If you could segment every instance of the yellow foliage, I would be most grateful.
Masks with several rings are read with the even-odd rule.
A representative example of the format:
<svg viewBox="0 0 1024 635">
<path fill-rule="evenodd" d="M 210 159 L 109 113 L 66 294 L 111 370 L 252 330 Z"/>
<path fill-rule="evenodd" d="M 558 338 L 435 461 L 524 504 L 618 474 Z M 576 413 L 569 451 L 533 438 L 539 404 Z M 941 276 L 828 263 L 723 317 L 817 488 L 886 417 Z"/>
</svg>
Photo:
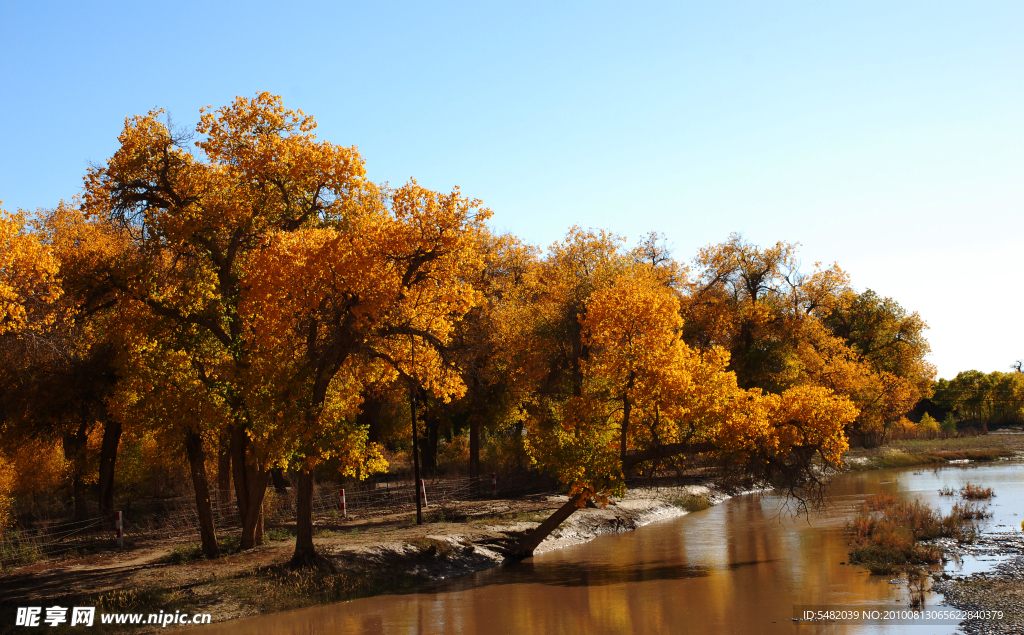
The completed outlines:
<svg viewBox="0 0 1024 635">
<path fill-rule="evenodd" d="M 57 278 L 59 264 L 51 249 L 44 244 L 39 234 L 28 231 L 28 224 L 24 213 L 10 214 L 0 208 L 0 335 L 12 331 L 39 330 L 52 323 L 54 318 L 48 307 L 61 296 L 61 289 Z"/>
<path fill-rule="evenodd" d="M 14 519 L 14 505 L 15 499 L 13 495 L 15 480 L 17 476 L 17 472 L 16 465 L 0 453 L 0 536 L 3 536 L 9 528 L 13 525 Z"/>
</svg>

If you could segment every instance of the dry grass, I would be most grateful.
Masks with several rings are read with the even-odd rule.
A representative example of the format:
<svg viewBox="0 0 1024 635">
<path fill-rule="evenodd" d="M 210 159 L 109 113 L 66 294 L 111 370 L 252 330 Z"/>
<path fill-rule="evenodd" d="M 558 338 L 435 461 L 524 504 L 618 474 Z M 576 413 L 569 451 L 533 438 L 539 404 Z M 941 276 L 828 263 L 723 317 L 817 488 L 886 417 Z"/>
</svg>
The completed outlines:
<svg viewBox="0 0 1024 635">
<path fill-rule="evenodd" d="M 992 498 L 993 493 L 991 488 L 983 488 L 980 486 L 972 484 L 969 481 L 960 491 L 961 497 L 968 500 L 987 500 Z"/>
<path fill-rule="evenodd" d="M 1000 458 L 1012 456 L 1013 452 L 1009 450 L 996 448 L 988 449 L 954 450 L 945 450 L 922 453 L 905 451 L 897 448 L 890 448 L 879 455 L 868 457 L 863 463 L 850 463 L 850 469 L 858 471 L 883 468 L 896 468 L 920 466 L 938 466 L 947 464 L 949 461 L 966 459 L 977 462 L 993 461 Z"/>
<path fill-rule="evenodd" d="M 951 515 L 958 516 L 965 520 L 979 520 L 992 517 L 993 514 L 987 510 L 987 508 L 981 507 L 974 503 L 964 502 L 959 502 L 954 505 L 951 511 Z"/>
<path fill-rule="evenodd" d="M 424 554 L 430 556 L 438 556 L 447 558 L 455 554 L 454 547 L 447 541 L 427 537 L 411 539 L 408 543 L 418 548 Z"/>
<path fill-rule="evenodd" d="M 960 452 L 982 450 L 1007 450 L 1006 444 L 1004 440 L 995 436 L 981 436 L 977 437 L 925 440 L 908 440 L 895 442 L 893 446 L 909 453 L 923 454 L 941 452 Z"/>
<path fill-rule="evenodd" d="M 712 505 L 711 501 L 705 496 L 689 494 L 683 497 L 673 498 L 667 502 L 673 505 L 691 512 L 695 512 L 704 510 L 710 508 Z"/>
<path fill-rule="evenodd" d="M 904 502 L 889 494 L 879 494 L 868 500 L 850 525 L 853 534 L 850 555 L 850 563 L 866 565 L 873 574 L 887 575 L 919 565 L 939 563 L 943 555 L 937 547 L 918 543 L 940 537 L 951 537 L 961 541 L 974 541 L 975 531 L 970 521 L 979 518 L 984 511 L 970 504 L 962 504 L 954 507 L 950 515 L 944 517 L 928 505 L 920 502 Z"/>
</svg>

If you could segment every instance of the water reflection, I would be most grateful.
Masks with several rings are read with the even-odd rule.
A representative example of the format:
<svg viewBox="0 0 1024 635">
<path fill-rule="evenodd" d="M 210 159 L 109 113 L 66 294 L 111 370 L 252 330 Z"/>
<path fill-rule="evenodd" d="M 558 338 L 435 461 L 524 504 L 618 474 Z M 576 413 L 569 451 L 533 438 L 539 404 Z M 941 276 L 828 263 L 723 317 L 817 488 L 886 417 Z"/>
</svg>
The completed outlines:
<svg viewBox="0 0 1024 635">
<path fill-rule="evenodd" d="M 997 493 L 990 525 L 1019 526 L 1024 491 L 1018 463 L 977 468 L 930 471 L 876 471 L 842 476 L 835 484 L 831 507 L 826 514 L 796 519 L 780 513 L 782 501 L 772 496 L 743 496 L 708 510 L 619 535 L 604 536 L 590 543 L 543 554 L 518 566 L 502 567 L 397 594 L 233 622 L 203 629 L 210 633 L 285 634 L 367 633 L 543 634 L 646 633 L 954 633 L 957 626 L 912 626 L 792 622 L 794 606 L 818 605 L 905 608 L 907 600 L 906 589 L 847 564 L 845 523 L 868 496 L 882 491 L 922 499 L 946 512 L 954 501 L 937 495 L 941 486 L 959 487 L 968 480 L 993 488 Z"/>
<path fill-rule="evenodd" d="M 450 591 L 456 588 L 468 588 L 489 585 L 533 584 L 565 587 L 582 586 L 599 586 L 660 580 L 674 580 L 711 575 L 708 567 L 683 565 L 668 562 L 618 565 L 598 562 L 572 563 L 548 563 L 522 562 L 507 567 L 498 575 L 458 578 L 447 584 L 416 587 L 407 593 L 430 594 L 443 590 Z"/>
</svg>

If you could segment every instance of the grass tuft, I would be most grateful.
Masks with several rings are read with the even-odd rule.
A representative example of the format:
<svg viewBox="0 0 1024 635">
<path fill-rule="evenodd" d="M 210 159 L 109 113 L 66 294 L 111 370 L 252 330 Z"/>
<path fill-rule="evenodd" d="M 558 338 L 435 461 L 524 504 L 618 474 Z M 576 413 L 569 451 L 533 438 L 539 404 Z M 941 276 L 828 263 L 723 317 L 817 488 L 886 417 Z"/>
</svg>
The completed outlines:
<svg viewBox="0 0 1024 635">
<path fill-rule="evenodd" d="M 991 488 L 982 488 L 981 486 L 972 484 L 969 481 L 960 491 L 961 497 L 968 500 L 987 500 L 992 498 L 993 493 Z"/>
<path fill-rule="evenodd" d="M 175 546 L 165 560 L 171 564 L 184 564 L 205 558 L 201 545 L 197 543 L 190 543 L 185 545 Z"/>
<path fill-rule="evenodd" d="M 968 502 L 958 502 L 953 507 L 951 513 L 965 520 L 979 520 L 992 517 L 993 514 L 986 509 L 988 508 L 979 507 L 977 504 Z"/>
<path fill-rule="evenodd" d="M 699 495 L 689 494 L 683 497 L 673 498 L 667 502 L 673 505 L 689 512 L 694 512 L 706 510 L 713 505 L 707 496 Z"/>
<path fill-rule="evenodd" d="M 264 539 L 268 541 L 282 541 L 291 539 L 295 536 L 294 531 L 288 528 L 282 527 L 274 528 L 265 531 L 264 535 Z"/>
<path fill-rule="evenodd" d="M 426 537 L 410 539 L 409 544 L 415 546 L 424 554 L 430 556 L 437 556 L 445 558 L 455 555 L 455 551 L 452 545 L 447 541 Z"/>
<path fill-rule="evenodd" d="M 164 561 L 173 564 L 184 564 L 195 561 L 204 559 L 201 543 L 188 543 L 188 544 L 176 546 L 171 551 L 164 559 Z M 241 549 L 240 535 L 221 535 L 218 540 L 221 556 L 231 555 L 239 553 Z M 269 532 L 264 534 L 264 540 L 270 540 L 274 538 L 268 538 Z"/>
</svg>

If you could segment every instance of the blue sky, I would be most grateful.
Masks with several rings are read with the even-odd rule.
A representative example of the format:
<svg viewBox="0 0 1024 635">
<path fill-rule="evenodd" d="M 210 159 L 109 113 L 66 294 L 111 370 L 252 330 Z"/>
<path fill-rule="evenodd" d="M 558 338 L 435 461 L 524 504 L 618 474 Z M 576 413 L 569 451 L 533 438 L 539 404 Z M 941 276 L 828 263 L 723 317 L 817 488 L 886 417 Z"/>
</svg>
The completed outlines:
<svg viewBox="0 0 1024 635">
<path fill-rule="evenodd" d="M 78 192 L 88 161 L 102 162 L 113 152 L 124 117 L 164 106 L 178 124 L 194 125 L 200 108 L 266 89 L 318 118 L 320 138 L 360 148 L 372 179 L 400 183 L 412 177 L 437 190 L 457 185 L 495 211 L 494 225 L 543 246 L 561 237 L 570 225 L 609 228 L 634 240 L 651 229 L 664 232 L 681 260 L 739 230 L 753 243 L 800 242 L 805 263 L 839 261 L 859 288 L 871 288 L 924 315 L 941 377 L 966 369 L 1005 370 L 1024 353 L 1021 263 L 1024 251 L 1024 3 L 623 3 L 573 1 L 540 3 L 249 3 L 3 3 L 0 9 L 0 193 L 5 209 L 48 207 Z"/>
</svg>

